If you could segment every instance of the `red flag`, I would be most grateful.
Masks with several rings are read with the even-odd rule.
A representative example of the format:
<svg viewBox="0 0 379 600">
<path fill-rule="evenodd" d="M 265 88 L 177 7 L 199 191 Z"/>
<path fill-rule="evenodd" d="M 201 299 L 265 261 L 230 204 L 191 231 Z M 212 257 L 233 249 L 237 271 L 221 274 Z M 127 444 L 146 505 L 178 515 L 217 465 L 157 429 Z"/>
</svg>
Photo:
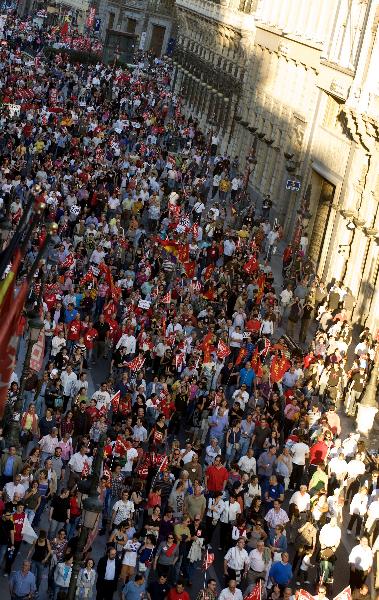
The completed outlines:
<svg viewBox="0 0 379 600">
<path fill-rule="evenodd" d="M 291 364 L 285 357 L 274 356 L 270 368 L 270 374 L 271 382 L 274 383 L 281 381 L 286 371 L 290 368 Z"/>
<path fill-rule="evenodd" d="M 166 293 L 164 297 L 163 295 L 162 302 L 166 304 L 170 304 L 171 302 L 171 291 L 170 291 Z"/>
<path fill-rule="evenodd" d="M 262 584 L 260 580 L 259 582 L 257 582 L 252 590 L 248 596 L 246 596 L 244 600 L 260 600 L 261 598 L 261 586 Z"/>
<path fill-rule="evenodd" d="M 65 37 L 68 33 L 69 27 L 68 21 L 66 21 L 62 26 L 60 30 L 60 33 L 61 37 Z"/>
<path fill-rule="evenodd" d="M 196 265 L 195 261 L 190 261 L 192 262 L 187 262 L 183 264 L 184 269 L 186 274 L 189 279 L 193 279 L 193 278 L 195 275 Z"/>
<path fill-rule="evenodd" d="M 111 398 L 111 402 L 112 410 L 116 413 L 119 407 L 120 399 L 121 395 L 120 390 L 119 391 L 115 393 L 113 397 Z"/>
<path fill-rule="evenodd" d="M 119 435 L 116 440 L 114 448 L 115 453 L 121 456 L 123 456 L 126 454 L 127 450 L 127 446 L 125 445 L 125 441 L 123 437 L 120 435 Z"/>
<path fill-rule="evenodd" d="M 189 245 L 188 243 L 186 244 L 181 244 L 177 246 L 177 255 L 178 259 L 181 263 L 185 263 L 188 262 L 189 258 Z"/>
<path fill-rule="evenodd" d="M 350 586 L 348 586 L 340 592 L 340 593 L 336 595 L 333 600 L 351 600 L 352 598 L 351 590 Z"/>
<path fill-rule="evenodd" d="M 201 295 L 202 295 L 202 297 L 210 301 L 213 301 L 215 297 L 215 291 L 211 286 L 208 290 L 204 290 Z"/>
<path fill-rule="evenodd" d="M 258 268 L 258 262 L 256 258 L 255 257 L 251 257 L 247 263 L 243 266 L 243 269 L 249 274 L 253 274 Z"/>
<path fill-rule="evenodd" d="M 263 373 L 263 371 L 262 367 L 259 353 L 257 348 L 256 348 L 253 354 L 250 362 L 253 369 L 257 377 L 262 377 Z"/>
<path fill-rule="evenodd" d="M 143 367 L 145 360 L 146 359 L 142 356 L 138 356 L 131 361 L 126 363 L 127 367 L 132 371 L 138 371 Z"/>
<path fill-rule="evenodd" d="M 225 358 L 231 354 L 231 351 L 229 347 L 221 340 L 219 340 L 217 348 L 217 356 L 220 358 Z"/>
<path fill-rule="evenodd" d="M 194 241 L 196 241 L 198 237 L 199 231 L 199 227 L 197 223 L 194 223 L 192 229 L 193 237 Z"/>
<path fill-rule="evenodd" d="M 245 348 L 241 348 L 237 357 L 237 358 L 235 362 L 235 366 L 239 365 L 245 357 L 247 355 L 247 351 Z"/>
<path fill-rule="evenodd" d="M 207 266 L 204 272 L 204 280 L 209 280 L 215 268 L 213 264 L 211 264 Z"/>
</svg>

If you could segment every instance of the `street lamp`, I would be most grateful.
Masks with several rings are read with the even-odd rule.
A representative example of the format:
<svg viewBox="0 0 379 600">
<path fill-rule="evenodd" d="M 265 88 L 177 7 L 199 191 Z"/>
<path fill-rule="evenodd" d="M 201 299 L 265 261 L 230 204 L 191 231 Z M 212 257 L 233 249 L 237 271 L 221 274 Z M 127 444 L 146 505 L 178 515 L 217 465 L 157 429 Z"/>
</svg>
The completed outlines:
<svg viewBox="0 0 379 600">
<path fill-rule="evenodd" d="M 89 493 L 82 503 L 82 527 L 74 557 L 69 587 L 67 596 L 67 600 L 74 600 L 76 595 L 77 581 L 83 559 L 83 555 L 87 544 L 90 531 L 94 530 L 98 522 L 103 506 L 99 499 L 98 488 L 103 460 L 105 440 L 106 436 L 102 433 L 98 443 L 96 455 L 93 461 L 91 479 L 78 482 L 78 490 L 83 495 Z"/>
<path fill-rule="evenodd" d="M 377 344 L 374 362 L 371 370 L 370 377 L 365 389 L 362 399 L 358 404 L 358 409 L 356 421 L 357 423 L 357 431 L 366 437 L 367 437 L 373 426 L 375 417 L 378 411 L 377 393 L 378 389 L 379 356 L 379 344 Z"/>
</svg>

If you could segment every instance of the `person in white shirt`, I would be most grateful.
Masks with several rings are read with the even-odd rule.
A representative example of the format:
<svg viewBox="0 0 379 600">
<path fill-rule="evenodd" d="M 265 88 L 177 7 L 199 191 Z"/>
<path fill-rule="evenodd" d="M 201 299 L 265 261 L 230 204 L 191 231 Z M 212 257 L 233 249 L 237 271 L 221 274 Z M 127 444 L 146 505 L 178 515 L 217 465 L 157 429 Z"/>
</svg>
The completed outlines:
<svg viewBox="0 0 379 600">
<path fill-rule="evenodd" d="M 114 505 L 112 510 L 111 521 L 111 528 L 113 525 L 118 526 L 122 522 L 130 518 L 134 514 L 135 509 L 133 501 L 129 499 L 129 491 L 123 490 L 121 500 L 117 501 Z"/>
<path fill-rule="evenodd" d="M 279 500 L 274 500 L 273 504 L 273 508 L 268 511 L 265 517 L 265 521 L 266 521 L 271 531 L 274 532 L 276 526 L 279 525 L 285 526 L 289 521 L 288 515 L 285 510 L 281 508 L 281 504 Z"/>
<path fill-rule="evenodd" d="M 235 243 L 232 239 L 228 238 L 226 238 L 223 243 L 224 247 L 224 257 L 231 258 L 233 255 L 235 251 L 236 247 Z"/>
<path fill-rule="evenodd" d="M 5 494 L 7 500 L 13 502 L 15 493 L 19 495 L 19 498 L 23 498 L 25 494 L 25 488 L 21 482 L 21 475 L 16 475 L 13 482 L 8 482 L 4 487 Z"/>
<path fill-rule="evenodd" d="M 214 460 L 217 456 L 221 454 L 221 450 L 218 444 L 218 442 L 217 438 L 211 438 L 210 443 L 206 448 L 205 455 L 205 462 L 208 466 L 209 465 L 213 464 Z"/>
<path fill-rule="evenodd" d="M 229 345 L 232 350 L 232 355 L 234 360 L 238 355 L 239 351 L 243 342 L 243 335 L 241 332 L 241 328 L 237 325 L 234 330 L 234 331 L 231 332 Z"/>
<path fill-rule="evenodd" d="M 233 398 L 233 402 L 238 401 L 240 404 L 241 410 L 245 411 L 245 407 L 249 399 L 249 394 L 246 390 L 246 386 L 244 383 L 241 387 L 234 392 L 232 398 Z"/>
<path fill-rule="evenodd" d="M 337 519 L 334 517 L 332 517 L 329 523 L 325 524 L 320 530 L 319 539 L 321 549 L 328 548 L 332 548 L 336 551 L 340 544 L 341 538 L 341 530 L 337 523 Z"/>
<path fill-rule="evenodd" d="M 65 413 L 67 405 L 73 393 L 74 385 L 77 380 L 77 376 L 75 372 L 73 372 L 71 365 L 67 365 L 66 369 L 61 373 L 61 381 L 63 390 L 64 402 L 63 408 Z"/>
<path fill-rule="evenodd" d="M 88 448 L 84 445 L 82 445 L 79 450 L 79 451 L 72 455 L 70 459 L 68 464 L 70 469 L 70 476 L 68 482 L 67 487 L 71 489 L 77 482 L 81 478 L 83 470 L 86 464 L 89 468 L 92 463 L 92 457 L 87 456 Z"/>
<path fill-rule="evenodd" d="M 242 456 L 239 460 L 238 465 L 242 473 L 245 473 L 250 476 L 256 475 L 256 458 L 255 460 L 253 449 L 249 448 L 246 455 Z"/>
<path fill-rule="evenodd" d="M 249 561 L 248 582 L 250 585 L 255 584 L 257 579 L 260 578 L 265 579 L 267 568 L 271 558 L 270 553 L 267 557 L 267 552 L 270 552 L 269 548 L 265 551 L 264 541 L 258 539 L 256 548 L 251 551 L 249 555 Z"/>
<path fill-rule="evenodd" d="M 232 524 L 237 520 L 237 515 L 241 514 L 241 508 L 235 497 L 231 495 L 229 500 L 224 501 L 224 509 L 220 517 L 220 546 L 219 550 L 225 551 L 230 545 L 231 536 L 232 532 Z"/>
<path fill-rule="evenodd" d="M 373 551 L 369 546 L 367 537 L 362 537 L 359 544 L 353 547 L 349 555 L 348 561 L 350 566 L 350 586 L 353 591 L 360 588 L 363 583 L 365 583 L 368 576 L 371 571 L 373 563 Z"/>
<path fill-rule="evenodd" d="M 289 484 L 289 489 L 296 489 L 300 486 L 303 476 L 306 460 L 309 456 L 309 447 L 304 441 L 302 437 L 299 437 L 299 441 L 293 445 L 291 449 L 292 461 L 292 471 Z"/>
<path fill-rule="evenodd" d="M 249 566 L 249 559 L 247 551 L 245 549 L 245 542 L 244 538 L 240 538 L 235 546 L 229 549 L 224 558 L 224 571 L 225 577 L 229 577 L 230 579 L 234 580 L 239 584 L 245 574 L 246 577 Z"/>
<path fill-rule="evenodd" d="M 116 345 L 116 349 L 118 349 L 123 346 L 126 350 L 126 355 L 131 355 L 135 354 L 136 348 L 136 338 L 132 335 L 125 333 L 120 338 Z"/>
<path fill-rule="evenodd" d="M 59 442 L 58 435 L 58 429 L 55 427 L 53 427 L 50 434 L 43 436 L 38 443 L 40 447 L 41 451 L 40 464 L 43 465 L 45 460 L 50 456 L 54 454 L 54 449 L 58 446 Z"/>
<path fill-rule="evenodd" d="M 110 407 L 111 401 L 111 397 L 108 391 L 107 390 L 107 385 L 106 383 L 102 383 L 100 389 L 98 390 L 92 395 L 91 400 L 95 400 L 96 402 L 96 406 L 97 410 L 99 410 L 103 409 L 103 406 L 107 411 Z"/>
<path fill-rule="evenodd" d="M 348 466 L 343 453 L 342 452 L 338 456 L 333 457 L 328 463 L 328 467 L 329 477 L 333 472 L 335 475 L 337 480 L 342 483 L 346 476 L 348 470 Z"/>
<path fill-rule="evenodd" d="M 228 587 L 227 587 L 223 589 L 218 597 L 218 600 L 243 600 L 243 596 L 241 590 L 237 588 L 237 583 L 235 579 L 230 579 L 228 583 Z"/>
<path fill-rule="evenodd" d="M 123 467 L 122 468 L 122 472 L 126 474 L 126 476 L 131 476 L 133 468 L 133 464 L 137 461 L 138 457 L 138 453 L 136 449 L 133 447 L 128 447 L 124 457 L 125 459 L 125 463 Z M 125 443 L 128 444 L 128 442 Z"/>
<path fill-rule="evenodd" d="M 307 485 L 300 485 L 300 490 L 294 493 L 290 499 L 289 504 L 295 505 L 298 509 L 300 513 L 305 513 L 310 510 L 310 496 L 307 491 Z"/>
<path fill-rule="evenodd" d="M 354 495 L 350 504 L 349 513 L 351 517 L 347 527 L 347 533 L 351 534 L 355 521 L 356 523 L 356 534 L 357 538 L 360 535 L 363 519 L 367 512 L 368 498 L 368 489 L 366 486 L 362 486 L 359 491 L 359 492 Z"/>
</svg>

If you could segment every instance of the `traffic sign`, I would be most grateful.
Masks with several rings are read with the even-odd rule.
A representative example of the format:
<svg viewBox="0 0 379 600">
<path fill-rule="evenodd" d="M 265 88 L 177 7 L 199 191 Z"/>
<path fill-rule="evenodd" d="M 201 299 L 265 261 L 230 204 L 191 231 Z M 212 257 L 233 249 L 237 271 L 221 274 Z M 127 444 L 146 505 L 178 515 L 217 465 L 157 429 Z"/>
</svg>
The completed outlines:
<svg viewBox="0 0 379 600">
<path fill-rule="evenodd" d="M 297 180 L 289 179 L 288 179 L 286 183 L 286 189 L 292 191 L 299 191 L 301 187 L 301 182 Z"/>
</svg>

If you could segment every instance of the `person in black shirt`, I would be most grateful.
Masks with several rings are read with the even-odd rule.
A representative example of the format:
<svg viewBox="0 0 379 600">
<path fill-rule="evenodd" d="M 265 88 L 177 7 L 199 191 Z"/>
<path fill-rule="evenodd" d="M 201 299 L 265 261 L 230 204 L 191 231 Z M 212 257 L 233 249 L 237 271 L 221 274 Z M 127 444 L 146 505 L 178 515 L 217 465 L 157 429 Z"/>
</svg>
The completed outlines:
<svg viewBox="0 0 379 600">
<path fill-rule="evenodd" d="M 49 530 L 49 538 L 52 539 L 56 536 L 58 530 L 64 527 L 65 524 L 69 522 L 70 515 L 70 511 L 69 490 L 64 488 L 59 494 L 54 495 L 51 504 L 49 516 L 50 525 Z"/>
<path fill-rule="evenodd" d="M 6 510 L 0 520 L 0 568 L 2 564 L 8 548 L 14 549 L 14 527 L 12 519 L 12 514 L 10 510 Z"/>
<path fill-rule="evenodd" d="M 103 313 L 101 314 L 98 321 L 94 324 L 94 328 L 97 330 L 98 334 L 96 341 L 96 356 L 98 360 L 100 357 L 107 358 L 106 353 L 106 343 L 108 339 L 110 327 L 108 323 L 105 322 Z"/>
<path fill-rule="evenodd" d="M 157 580 L 150 583 L 147 589 L 151 600 L 161 600 L 166 597 L 170 588 L 167 582 L 167 576 L 162 574 Z"/>
</svg>

